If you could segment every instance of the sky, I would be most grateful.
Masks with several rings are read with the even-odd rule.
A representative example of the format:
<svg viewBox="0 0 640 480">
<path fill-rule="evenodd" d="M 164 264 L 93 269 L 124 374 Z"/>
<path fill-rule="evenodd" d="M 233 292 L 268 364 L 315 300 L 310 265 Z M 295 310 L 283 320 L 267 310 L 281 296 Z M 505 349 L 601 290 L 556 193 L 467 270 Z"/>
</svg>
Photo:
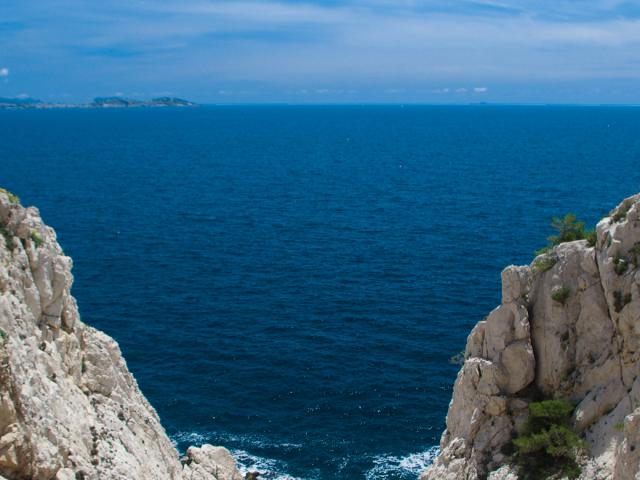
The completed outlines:
<svg viewBox="0 0 640 480">
<path fill-rule="evenodd" d="M 177 96 L 204 103 L 558 103 L 640 103 L 640 0 L 599 0 L 199 0 L 0 0 L 0 97 L 30 96 L 47 101 L 77 102 L 108 95 L 142 98 Z"/>
</svg>

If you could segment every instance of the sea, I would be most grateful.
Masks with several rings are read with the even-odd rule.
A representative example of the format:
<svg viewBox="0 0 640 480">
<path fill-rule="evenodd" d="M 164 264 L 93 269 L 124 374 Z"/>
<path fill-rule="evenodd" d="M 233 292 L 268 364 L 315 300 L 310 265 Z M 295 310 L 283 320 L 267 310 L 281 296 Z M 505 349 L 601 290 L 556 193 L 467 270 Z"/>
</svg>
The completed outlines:
<svg viewBox="0 0 640 480">
<path fill-rule="evenodd" d="M 223 444 L 236 455 L 244 471 L 260 471 L 264 480 L 413 480 L 435 457 L 459 365 L 449 360 L 464 349 L 468 331 L 500 302 L 500 271 L 509 264 L 529 264 L 536 249 L 545 246 L 552 216 L 573 212 L 590 227 L 625 197 L 640 191 L 640 108 L 555 106 L 281 106 L 273 105 L 151 109 L 0 111 L 0 185 L 17 194 L 25 205 L 37 205 L 45 221 L 55 228 L 64 251 L 74 259 L 75 294 L 83 321 L 116 338 L 130 368 L 179 450 L 202 443 Z"/>
</svg>

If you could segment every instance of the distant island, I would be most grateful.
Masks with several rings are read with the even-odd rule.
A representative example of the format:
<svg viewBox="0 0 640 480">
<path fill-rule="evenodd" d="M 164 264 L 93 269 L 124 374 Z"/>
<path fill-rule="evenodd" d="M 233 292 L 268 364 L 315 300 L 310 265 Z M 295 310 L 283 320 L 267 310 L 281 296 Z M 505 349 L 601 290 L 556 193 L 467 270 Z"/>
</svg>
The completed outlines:
<svg viewBox="0 0 640 480">
<path fill-rule="evenodd" d="M 198 105 L 196 103 L 176 97 L 164 97 L 154 98 L 150 100 L 139 100 L 131 99 L 115 96 L 109 97 L 97 97 L 90 103 L 52 103 L 30 98 L 4 98 L 0 97 L 0 109 L 49 109 L 72 108 L 115 108 L 150 107 L 193 107 Z"/>
</svg>

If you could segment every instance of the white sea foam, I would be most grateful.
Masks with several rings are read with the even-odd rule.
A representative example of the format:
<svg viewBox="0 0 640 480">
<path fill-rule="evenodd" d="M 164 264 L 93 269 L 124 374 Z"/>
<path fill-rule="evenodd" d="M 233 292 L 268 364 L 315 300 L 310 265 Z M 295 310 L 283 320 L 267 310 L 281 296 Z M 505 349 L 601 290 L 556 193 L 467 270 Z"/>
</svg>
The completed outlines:
<svg viewBox="0 0 640 480">
<path fill-rule="evenodd" d="M 260 473 L 260 478 L 266 480 L 311 480 L 311 478 L 303 478 L 291 476 L 285 472 L 286 468 L 286 463 L 278 460 L 266 458 L 251 454 L 243 450 L 232 450 L 231 452 L 238 462 L 238 468 L 244 476 L 248 472 L 256 472 Z"/>
<path fill-rule="evenodd" d="M 436 445 L 423 452 L 415 453 L 402 457 L 391 455 L 379 455 L 373 458 L 374 466 L 365 475 L 366 480 L 388 480 L 409 477 L 415 478 L 419 473 L 432 463 L 439 452 L 439 448 Z"/>
<path fill-rule="evenodd" d="M 177 432 L 170 437 L 174 447 L 181 443 L 198 446 L 207 443 L 213 443 L 217 445 L 226 445 L 233 444 L 258 448 L 273 448 L 292 451 L 302 448 L 302 445 L 293 443 L 270 443 L 266 438 L 257 436 L 241 436 L 211 431 L 209 432 Z M 313 480 L 314 476 L 302 478 L 292 476 L 286 473 L 287 466 L 285 462 L 251 454 L 245 450 L 238 448 L 231 449 L 231 453 L 236 459 L 240 472 L 244 475 L 248 472 L 259 472 L 262 480 Z"/>
<path fill-rule="evenodd" d="M 249 453 L 245 448 L 271 448 L 293 450 L 301 449 L 303 445 L 292 443 L 273 443 L 261 436 L 240 436 L 216 432 L 179 432 L 171 436 L 172 441 L 175 445 L 179 444 L 200 445 L 204 443 L 213 443 L 219 445 L 226 445 L 235 444 L 238 448 L 231 448 L 231 452 L 237 461 L 240 472 L 244 475 L 248 472 L 259 472 L 262 480 L 316 480 L 317 475 L 301 477 L 295 477 L 287 473 L 288 466 L 286 462 Z M 385 454 L 369 457 L 374 466 L 367 471 L 364 478 L 368 480 L 395 480 L 409 478 L 414 479 L 423 470 L 432 463 L 439 452 L 439 448 L 435 446 L 422 452 L 401 456 L 389 455 Z M 350 460 L 346 456 L 340 463 L 339 470 L 346 468 Z"/>
<path fill-rule="evenodd" d="M 208 436 L 205 434 L 194 432 L 178 432 L 170 437 L 171 440 L 174 446 L 177 447 L 179 443 L 187 443 L 191 445 L 200 445 L 206 443 Z"/>
<path fill-rule="evenodd" d="M 289 442 L 280 443 L 270 442 L 268 438 L 256 435 L 243 435 L 243 436 L 220 432 L 207 431 L 201 432 L 178 432 L 170 436 L 174 445 L 181 443 L 187 443 L 190 445 L 200 445 L 204 443 L 213 443 L 220 445 L 235 444 L 245 448 L 249 447 L 258 448 L 274 448 L 288 451 L 301 449 L 303 445 Z"/>
</svg>

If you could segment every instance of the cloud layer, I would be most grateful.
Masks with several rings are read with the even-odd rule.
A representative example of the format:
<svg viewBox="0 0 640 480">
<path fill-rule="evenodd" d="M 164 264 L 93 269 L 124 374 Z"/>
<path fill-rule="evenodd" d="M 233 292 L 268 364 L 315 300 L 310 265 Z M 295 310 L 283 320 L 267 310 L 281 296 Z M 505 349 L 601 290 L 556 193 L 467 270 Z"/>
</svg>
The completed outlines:
<svg viewBox="0 0 640 480">
<path fill-rule="evenodd" d="M 0 62 L 12 70 L 11 86 L 43 96 L 105 94 L 116 91 L 150 94 L 166 90 L 205 101 L 439 101 L 448 96 L 463 101 L 485 100 L 508 101 L 634 101 L 636 82 L 640 76 L 640 5 L 620 0 L 593 0 L 589 2 L 534 0 L 359 0 L 302 2 L 261 0 L 143 0 L 92 2 L 66 0 L 37 6 L 18 0 L 5 0 L 0 8 Z M 0 76 L 8 76 L 8 69 L 1 69 Z"/>
</svg>

